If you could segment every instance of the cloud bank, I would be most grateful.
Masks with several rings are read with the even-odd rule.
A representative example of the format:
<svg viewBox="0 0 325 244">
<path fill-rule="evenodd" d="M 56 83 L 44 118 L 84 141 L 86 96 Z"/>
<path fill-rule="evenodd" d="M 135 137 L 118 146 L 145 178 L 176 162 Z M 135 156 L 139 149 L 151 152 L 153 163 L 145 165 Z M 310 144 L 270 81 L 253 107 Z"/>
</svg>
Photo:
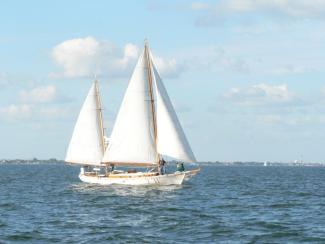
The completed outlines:
<svg viewBox="0 0 325 244">
<path fill-rule="evenodd" d="M 204 2 L 194 2 L 190 5 L 192 10 L 205 10 L 210 11 L 216 15 L 238 13 L 266 12 L 294 17 L 306 17 L 310 18 L 317 17 L 322 17 L 325 13 L 325 1 L 321 0 L 316 0 L 312 1 L 308 0 L 226 0 L 222 0 L 216 4 L 212 4 Z"/>
<path fill-rule="evenodd" d="M 93 37 L 72 39 L 64 41 L 53 48 L 51 52 L 51 56 L 56 64 L 63 70 L 49 75 L 53 78 L 57 78 L 64 77 L 69 78 L 88 77 L 96 75 L 100 76 L 119 77 L 129 76 L 132 69 L 135 65 L 137 59 L 140 53 L 140 48 L 130 42 L 123 47 L 117 47 L 112 42 L 104 40 L 98 40 Z M 179 65 L 175 58 L 169 59 L 165 59 L 161 57 L 155 57 L 155 62 L 163 77 L 176 77 L 183 71 L 183 66 Z"/>
<path fill-rule="evenodd" d="M 252 106 L 279 105 L 283 105 L 296 104 L 299 100 L 296 94 L 290 91 L 289 90 L 287 84 L 277 85 L 270 85 L 262 83 L 245 88 L 231 88 L 228 92 L 224 93 L 224 98 L 230 101 L 240 105 Z"/>
<path fill-rule="evenodd" d="M 192 2 L 189 7 L 193 11 L 199 13 L 196 23 L 199 26 L 212 26 L 227 21 L 232 22 L 234 18 L 247 17 L 246 19 L 250 20 L 255 17 L 260 20 L 263 15 L 264 18 L 281 19 L 280 23 L 283 24 L 282 22 L 283 18 L 294 19 L 294 20 L 301 19 L 315 19 L 320 20 L 324 19 L 325 13 L 325 1 L 321 0 L 309 1 L 311 0 L 221 0 L 214 4 L 202 1 Z"/>
<path fill-rule="evenodd" d="M 59 97 L 56 87 L 53 85 L 47 85 L 49 86 L 45 86 L 37 87 L 27 91 L 20 91 L 19 94 L 20 100 L 24 103 L 47 103 L 52 102 L 58 99 Z"/>
<path fill-rule="evenodd" d="M 48 85 L 46 86 L 41 86 L 35 87 L 29 90 L 25 90 L 18 92 L 18 96 L 19 101 L 16 103 L 14 103 L 0 107 L 0 117 L 2 121 L 7 121 L 11 122 L 20 121 L 32 121 L 54 119 L 63 118 L 69 115 L 69 107 L 60 105 L 60 103 L 68 101 L 68 99 L 60 93 L 54 85 Z"/>
</svg>

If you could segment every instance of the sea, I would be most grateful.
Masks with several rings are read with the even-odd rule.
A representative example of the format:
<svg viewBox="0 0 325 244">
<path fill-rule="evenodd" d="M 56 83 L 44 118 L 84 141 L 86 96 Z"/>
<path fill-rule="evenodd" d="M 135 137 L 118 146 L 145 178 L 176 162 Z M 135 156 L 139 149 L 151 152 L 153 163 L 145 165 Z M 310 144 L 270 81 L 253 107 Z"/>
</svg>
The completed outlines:
<svg viewBox="0 0 325 244">
<path fill-rule="evenodd" d="M 209 164 L 202 164 L 200 173 L 180 186 L 104 186 L 94 185 L 83 183 L 78 179 L 79 167 L 59 163 L 47 164 L 9 164 L 0 164 L 0 243 L 325 243 L 325 167 L 251 166 L 224 166 Z"/>
</svg>

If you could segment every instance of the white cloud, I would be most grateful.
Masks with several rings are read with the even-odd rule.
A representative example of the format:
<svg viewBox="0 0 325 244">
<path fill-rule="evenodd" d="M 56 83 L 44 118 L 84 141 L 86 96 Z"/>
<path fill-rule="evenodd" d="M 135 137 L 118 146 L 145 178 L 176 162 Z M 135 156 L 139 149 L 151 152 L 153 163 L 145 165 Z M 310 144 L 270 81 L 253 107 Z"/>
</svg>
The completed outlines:
<svg viewBox="0 0 325 244">
<path fill-rule="evenodd" d="M 87 77 L 96 75 L 103 76 L 126 76 L 130 74 L 131 70 L 134 66 L 140 52 L 140 50 L 136 45 L 129 43 L 122 48 L 115 46 L 112 42 L 98 40 L 93 37 L 86 37 L 84 38 L 72 39 L 64 41 L 53 48 L 51 54 L 53 59 L 63 70 L 63 72 L 56 72 L 49 75 L 54 78 L 63 77 L 73 78 L 78 77 Z M 160 57 L 156 57 L 156 61 L 159 69 L 163 76 L 174 77 L 178 75 L 182 70 L 175 59 L 164 59 Z"/>
<path fill-rule="evenodd" d="M 312 116 L 309 114 L 297 115 L 295 116 L 283 114 L 267 114 L 263 115 L 257 115 L 256 118 L 256 122 L 261 125 L 266 126 L 290 126 L 288 127 L 296 126 L 307 125 L 306 124 L 321 123 L 320 118 L 317 117 L 319 116 Z"/>
<path fill-rule="evenodd" d="M 72 113 L 72 111 L 71 107 L 63 106 L 53 105 L 51 106 L 42 106 L 38 108 L 38 111 L 34 111 L 39 120 L 51 120 L 64 119 L 70 117 Z"/>
<path fill-rule="evenodd" d="M 282 116 L 277 114 L 268 114 L 266 115 L 260 115 L 256 117 L 256 121 L 258 124 L 267 125 L 275 125 L 282 124 L 284 120 Z"/>
<path fill-rule="evenodd" d="M 173 58 L 168 60 L 162 58 L 157 56 L 155 56 L 154 59 L 155 65 L 157 65 L 160 75 L 161 73 L 163 77 L 167 77 L 172 78 L 178 77 L 178 76 L 185 68 L 184 66 L 177 63 L 176 59 Z"/>
<path fill-rule="evenodd" d="M 11 104 L 7 106 L 0 107 L 0 121 L 15 122 L 19 122 L 23 121 L 28 122 L 28 121 L 33 122 L 38 121 L 51 120 L 61 119 L 69 117 L 71 113 L 71 108 L 66 106 L 55 105 L 33 104 Z"/>
<path fill-rule="evenodd" d="M 286 65 L 285 65 L 282 67 L 276 68 L 271 71 L 274 74 L 278 75 L 295 74 L 302 74 L 307 72 L 314 71 L 315 69 L 302 66 Z"/>
<path fill-rule="evenodd" d="M 0 114 L 4 121 L 5 120 L 25 120 L 31 118 L 32 113 L 32 109 L 30 105 L 26 104 L 21 104 L 17 105 L 15 104 L 11 104 L 11 105 L 4 107 L 0 107 Z"/>
<path fill-rule="evenodd" d="M 254 106 L 272 104 L 280 104 L 282 105 L 295 103 L 299 101 L 298 97 L 292 92 L 288 88 L 286 84 L 280 85 L 274 85 L 274 86 L 266 84 L 259 84 L 246 88 L 233 88 L 229 91 L 224 94 L 224 98 L 238 104 L 243 105 Z"/>
<path fill-rule="evenodd" d="M 10 86 L 12 87 L 14 86 L 18 87 L 27 86 L 32 86 L 36 84 L 34 77 L 33 77 L 29 74 L 23 74 L 19 72 L 13 73 L 9 73 L 4 71 L 0 71 L 0 84 L 1 88 L 6 88 Z"/>
<path fill-rule="evenodd" d="M 124 48 L 124 55 L 122 59 L 120 60 L 120 64 L 126 67 L 130 61 L 131 60 L 136 60 L 139 54 L 139 49 L 136 45 L 129 43 L 130 44 L 126 44 L 126 46 Z"/>
<path fill-rule="evenodd" d="M 201 2 L 195 2 L 190 4 L 192 5 L 190 6 L 192 10 L 207 10 L 211 8 L 211 5 L 207 3 Z"/>
<path fill-rule="evenodd" d="M 219 14 L 223 12 L 228 13 L 245 13 L 262 11 L 266 11 L 290 16 L 301 17 L 321 17 L 325 12 L 325 1 L 321 0 L 312 0 L 314 1 L 306 0 L 244 0 L 221 0 L 218 4 L 214 5 L 201 2 L 195 2 L 191 4 L 191 9 L 196 10 L 209 10 Z"/>
<path fill-rule="evenodd" d="M 312 0 L 314 1 L 306 0 L 277 0 L 273 1 L 267 0 L 261 0 L 257 1 L 253 0 L 232 0 L 228 2 L 228 9 L 231 10 L 240 12 L 265 11 L 270 11 L 287 15 L 292 16 L 301 17 L 299 16 L 308 17 L 313 17 L 320 16 L 325 13 L 325 1 L 321 0 Z"/>
<path fill-rule="evenodd" d="M 210 46 L 206 47 L 197 47 L 190 50 L 186 50 L 186 52 L 183 52 L 182 58 L 187 70 L 199 70 L 201 73 L 203 69 L 213 70 L 218 72 L 223 71 L 229 71 L 239 73 L 246 73 L 244 74 L 250 73 L 251 69 L 251 65 L 248 61 L 245 55 L 245 59 L 241 58 L 234 50 L 230 50 L 230 51 L 223 47 L 217 46 Z"/>
<path fill-rule="evenodd" d="M 20 100 L 24 103 L 47 103 L 52 102 L 58 99 L 58 93 L 56 87 L 53 85 L 47 85 L 49 86 L 44 86 L 33 88 L 32 90 L 26 91 L 21 91 L 19 94 Z"/>
<path fill-rule="evenodd" d="M 35 87 L 29 90 L 20 91 L 18 94 L 18 102 L 0 107 L 0 120 L 12 122 L 13 121 L 34 121 L 39 120 L 39 121 L 62 118 L 69 116 L 70 106 L 62 105 L 61 103 L 69 100 L 66 97 L 59 93 L 57 89 L 54 85 L 48 85 L 44 86 Z"/>
<path fill-rule="evenodd" d="M 233 15 L 240 15 L 256 13 L 261 14 L 267 14 L 274 17 L 280 16 L 294 18 L 324 18 L 325 14 L 325 1 L 321 0 L 315 0 L 313 1 L 307 0 L 241 0 L 222 0 L 215 4 L 212 4 L 200 1 L 191 3 L 190 7 L 192 10 L 204 13 L 197 21 L 197 25 L 212 25 L 216 23 L 221 22 Z"/>
<path fill-rule="evenodd" d="M 107 42 L 98 42 L 95 38 L 91 37 L 82 38 L 67 40 L 54 47 L 51 54 L 54 60 L 57 64 L 63 68 L 63 74 L 55 74 L 59 76 L 61 75 L 67 77 L 77 77 L 93 75 L 99 72 L 103 62 L 103 58 L 107 55 L 108 56 L 116 56 L 114 47 L 111 43 Z"/>
</svg>

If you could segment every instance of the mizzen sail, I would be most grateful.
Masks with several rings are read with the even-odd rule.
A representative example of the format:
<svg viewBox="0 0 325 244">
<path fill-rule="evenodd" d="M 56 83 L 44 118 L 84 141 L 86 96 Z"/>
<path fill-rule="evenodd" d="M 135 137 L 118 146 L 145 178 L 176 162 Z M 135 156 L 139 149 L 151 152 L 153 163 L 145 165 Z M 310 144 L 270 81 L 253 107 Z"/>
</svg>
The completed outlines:
<svg viewBox="0 0 325 244">
<path fill-rule="evenodd" d="M 95 82 L 91 87 L 85 100 L 81 110 L 78 117 L 68 149 L 66 155 L 65 161 L 67 162 L 80 164 L 93 165 L 100 165 L 103 155 L 105 149 L 104 140 L 104 136 L 102 122 L 100 103 L 99 95 L 98 91 L 97 82 Z"/>
</svg>

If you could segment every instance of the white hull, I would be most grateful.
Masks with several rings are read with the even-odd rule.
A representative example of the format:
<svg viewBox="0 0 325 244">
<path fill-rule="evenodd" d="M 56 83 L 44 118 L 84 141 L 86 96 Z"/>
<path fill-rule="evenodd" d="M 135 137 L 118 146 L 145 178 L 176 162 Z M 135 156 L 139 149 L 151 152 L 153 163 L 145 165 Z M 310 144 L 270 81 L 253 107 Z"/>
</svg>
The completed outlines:
<svg viewBox="0 0 325 244">
<path fill-rule="evenodd" d="M 121 185 L 181 185 L 185 177 L 185 173 L 177 172 L 172 174 L 158 175 L 147 175 L 149 174 L 138 172 L 140 173 L 133 173 L 113 175 L 112 174 L 107 176 L 105 175 L 89 175 L 81 173 L 79 175 L 80 180 L 84 182 L 89 183 L 104 185 L 118 184 Z"/>
<path fill-rule="evenodd" d="M 184 175 L 185 173 L 185 179 L 183 180 L 187 181 L 188 180 L 197 174 L 200 170 L 200 168 L 195 169 L 186 171 L 183 171 Z"/>
</svg>

